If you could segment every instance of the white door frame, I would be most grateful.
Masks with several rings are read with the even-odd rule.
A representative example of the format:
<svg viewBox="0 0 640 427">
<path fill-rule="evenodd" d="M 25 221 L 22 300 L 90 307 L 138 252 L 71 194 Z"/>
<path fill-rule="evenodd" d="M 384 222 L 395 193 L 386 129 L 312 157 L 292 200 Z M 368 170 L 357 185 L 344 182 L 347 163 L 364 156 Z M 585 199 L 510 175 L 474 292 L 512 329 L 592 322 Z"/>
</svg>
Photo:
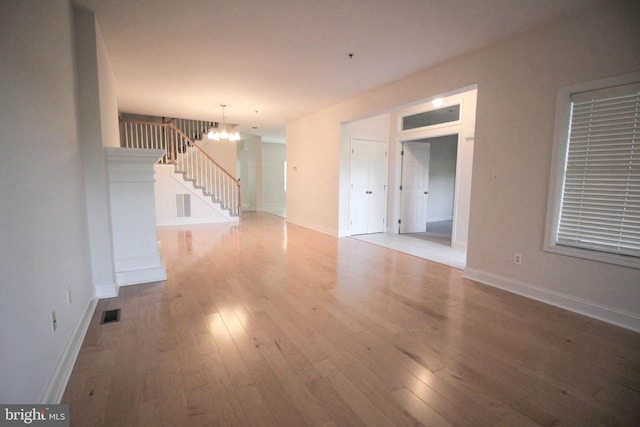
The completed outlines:
<svg viewBox="0 0 640 427">
<path fill-rule="evenodd" d="M 396 177 L 396 182 L 401 183 L 402 158 L 401 153 L 403 143 L 423 139 L 445 136 L 454 134 L 458 136 L 458 142 L 456 160 L 456 170 L 454 192 L 453 223 L 452 228 L 452 246 L 456 246 L 455 242 L 457 242 L 458 214 L 459 188 L 461 181 L 462 168 L 465 167 L 461 162 L 460 150 L 465 139 L 463 135 L 464 109 L 464 94 L 458 94 L 460 95 L 448 97 L 442 106 L 434 107 L 429 104 L 423 104 L 407 108 L 398 112 L 396 116 L 396 134 L 394 140 L 396 165 L 395 163 Z M 459 120 L 452 122 L 403 131 L 402 128 L 402 118 L 406 116 L 422 112 L 438 109 L 460 104 L 460 115 Z M 394 198 L 394 218 L 395 222 L 392 232 L 398 235 L 400 228 L 398 222 L 402 218 L 401 213 L 401 193 L 399 189 L 399 185 L 395 188 L 399 196 Z"/>
<path fill-rule="evenodd" d="M 438 129 L 437 132 L 426 132 L 421 136 L 416 136 L 409 139 L 401 138 L 396 139 L 397 158 L 396 170 L 401 171 L 403 159 L 401 153 L 403 144 L 417 140 L 452 135 L 457 135 L 458 139 L 458 146 L 457 150 L 459 151 L 462 137 L 461 132 L 461 126 L 457 125 L 452 127 Z M 456 234 L 456 226 L 458 214 L 458 208 L 457 204 L 461 167 L 458 154 L 456 154 L 456 168 L 454 188 L 453 224 L 452 227 L 452 243 Z M 399 193 L 398 204 L 396 211 L 398 220 L 402 217 L 402 191 L 398 189 Z M 399 224 L 394 229 L 394 234 L 399 234 L 400 229 Z M 402 184 L 401 172 L 399 175 L 398 182 Z"/>
</svg>

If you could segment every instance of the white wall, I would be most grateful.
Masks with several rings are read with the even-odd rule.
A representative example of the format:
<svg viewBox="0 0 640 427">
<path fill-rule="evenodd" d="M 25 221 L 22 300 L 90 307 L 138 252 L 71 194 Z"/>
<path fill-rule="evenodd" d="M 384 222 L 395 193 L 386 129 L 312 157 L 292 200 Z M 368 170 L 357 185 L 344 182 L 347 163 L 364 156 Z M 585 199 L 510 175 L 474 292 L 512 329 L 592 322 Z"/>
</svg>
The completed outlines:
<svg viewBox="0 0 640 427">
<path fill-rule="evenodd" d="M 277 143 L 262 143 L 262 209 L 267 212 L 274 213 L 278 215 L 282 215 L 286 207 L 286 194 L 284 190 L 284 163 L 286 159 L 286 145 Z"/>
<path fill-rule="evenodd" d="M 427 222 L 433 222 L 451 220 L 453 219 L 453 213 L 455 182 L 456 165 L 457 137 L 454 137 L 453 142 L 439 142 L 431 143 L 429 165 L 429 191 L 427 209 Z"/>
<path fill-rule="evenodd" d="M 218 141 L 210 140 L 206 136 L 200 141 L 196 141 L 197 145 L 201 148 L 231 175 L 236 178 L 238 177 L 237 166 L 237 142 L 232 142 L 225 140 Z"/>
<path fill-rule="evenodd" d="M 0 204 L 0 335 L 2 342 L 0 353 L 0 403 L 37 403 L 45 398 L 44 394 L 93 294 L 80 141 L 77 134 L 71 5 L 67 0 L 34 1 L 0 2 L 0 55 L 3 59 L 0 68 L 0 148 L 0 192 L 4 201 Z M 58 319 L 57 332 L 52 331 L 51 312 L 55 308 Z M 68 305 L 66 299 L 67 288 L 71 289 L 72 303 Z"/>
<path fill-rule="evenodd" d="M 338 193 L 341 200 L 346 200 L 348 205 L 348 193 L 339 188 L 339 174 L 344 176 L 344 171 L 339 169 L 340 118 L 330 108 L 308 116 L 287 125 L 286 135 L 287 149 L 287 221 L 333 235 L 337 234 L 338 226 Z M 348 207 L 340 210 L 340 218 L 346 228 L 348 224 Z"/>
<path fill-rule="evenodd" d="M 638 270 L 542 252 L 557 90 L 564 85 L 632 72 L 640 69 L 640 45 L 639 6 L 637 2 L 609 3 L 573 18 L 563 20 L 504 42 L 464 56 L 289 123 L 287 127 L 287 151 L 289 172 L 287 207 L 288 217 L 297 223 L 339 235 L 338 220 L 342 210 L 342 199 L 339 190 L 340 127 L 342 123 L 416 101 L 477 84 L 478 94 L 466 275 L 491 284 L 640 330 L 640 275 Z M 523 253 L 523 265 L 514 265 L 510 260 L 515 251 Z M 492 171 L 499 171 L 500 179 L 491 179 Z"/>
<path fill-rule="evenodd" d="M 120 141 L 118 117 L 117 90 L 115 77 L 105 44 L 100 32 L 99 25 L 95 22 L 97 66 L 98 76 L 99 97 L 101 117 L 101 122 L 102 142 L 104 147 L 120 147 Z"/>
<path fill-rule="evenodd" d="M 237 145 L 237 160 L 239 169 L 238 174 L 241 180 L 241 203 L 243 211 L 258 211 L 262 210 L 262 138 L 256 135 L 243 134 L 241 139 Z"/>
<path fill-rule="evenodd" d="M 113 249 L 111 219 L 110 215 L 107 165 L 103 142 L 103 136 L 111 138 L 118 134 L 117 122 L 117 106 L 115 102 L 113 79 L 106 51 L 103 47 L 94 14 L 80 8 L 74 8 L 74 18 L 78 114 L 78 135 L 81 141 L 84 170 L 85 190 L 87 202 L 93 281 L 98 297 L 117 296 Z M 116 117 L 116 122 L 106 119 L 110 116 Z"/>
</svg>

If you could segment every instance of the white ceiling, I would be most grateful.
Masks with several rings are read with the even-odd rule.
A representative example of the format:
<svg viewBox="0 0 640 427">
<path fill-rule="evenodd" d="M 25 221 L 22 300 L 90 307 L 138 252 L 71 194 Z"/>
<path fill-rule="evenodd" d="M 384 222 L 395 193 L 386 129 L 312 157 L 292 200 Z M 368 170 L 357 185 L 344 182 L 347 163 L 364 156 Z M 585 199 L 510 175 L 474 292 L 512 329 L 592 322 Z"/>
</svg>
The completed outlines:
<svg viewBox="0 0 640 427">
<path fill-rule="evenodd" d="M 221 116 L 220 104 L 227 104 L 227 121 L 240 124 L 238 129 L 263 136 L 264 141 L 283 142 L 285 122 L 396 80 L 443 61 L 486 46 L 581 9 L 593 6 L 599 0 L 180 0 L 74 0 L 78 4 L 94 12 L 110 56 L 117 83 L 119 109 L 124 112 L 219 121 Z"/>
</svg>

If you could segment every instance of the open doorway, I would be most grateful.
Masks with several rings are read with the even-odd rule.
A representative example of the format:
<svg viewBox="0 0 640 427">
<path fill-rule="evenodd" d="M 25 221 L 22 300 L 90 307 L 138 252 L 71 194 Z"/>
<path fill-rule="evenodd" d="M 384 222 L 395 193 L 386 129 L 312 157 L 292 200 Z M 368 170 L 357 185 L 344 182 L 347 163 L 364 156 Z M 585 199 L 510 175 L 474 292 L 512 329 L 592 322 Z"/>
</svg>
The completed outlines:
<svg viewBox="0 0 640 427">
<path fill-rule="evenodd" d="M 445 245 L 451 246 L 454 225 L 455 193 L 458 134 L 447 135 L 406 141 L 402 141 L 401 184 L 401 219 L 398 230 L 400 234 Z"/>
<path fill-rule="evenodd" d="M 400 106 L 389 111 L 341 124 L 341 159 L 339 197 L 339 236 L 350 236 L 365 241 L 459 268 L 464 268 L 466 264 L 466 250 L 468 237 L 477 89 L 470 86 L 433 99 Z M 360 234 L 350 225 L 355 213 L 352 203 L 352 143 L 354 139 L 388 141 L 387 206 L 385 231 L 371 234 Z M 426 217 L 415 221 L 419 228 L 415 231 L 402 230 L 400 226 L 408 221 L 403 216 L 402 197 L 403 190 L 408 184 L 402 180 L 402 169 L 408 167 L 401 154 L 406 147 L 415 146 L 429 144 L 429 157 L 448 156 L 446 172 L 438 171 L 438 167 L 444 167 L 443 161 L 434 160 L 439 166 L 428 164 L 422 169 L 430 172 L 425 179 L 429 181 L 427 190 L 429 198 L 423 207 Z M 443 189 L 441 195 L 434 185 L 441 180 Z M 450 150 L 447 154 L 439 153 L 439 149 Z M 445 172 L 446 180 L 437 174 Z M 414 203 L 419 204 L 419 200 L 414 198 Z"/>
</svg>

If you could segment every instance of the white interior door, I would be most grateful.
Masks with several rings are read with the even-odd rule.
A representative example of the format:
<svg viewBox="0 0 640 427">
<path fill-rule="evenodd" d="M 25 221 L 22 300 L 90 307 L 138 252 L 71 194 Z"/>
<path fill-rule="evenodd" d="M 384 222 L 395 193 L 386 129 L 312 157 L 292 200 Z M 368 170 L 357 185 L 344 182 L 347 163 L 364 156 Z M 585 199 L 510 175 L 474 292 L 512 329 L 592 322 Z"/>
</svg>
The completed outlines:
<svg viewBox="0 0 640 427">
<path fill-rule="evenodd" d="M 377 233 L 385 231 L 386 206 L 387 193 L 386 191 L 387 179 L 387 143 L 375 141 L 370 141 L 370 160 L 368 205 L 367 222 L 367 233 Z"/>
<path fill-rule="evenodd" d="M 352 146 L 350 180 L 350 196 L 349 227 L 351 235 L 381 232 L 385 231 L 386 207 L 387 163 L 387 142 L 352 139 Z"/>
<path fill-rule="evenodd" d="M 401 216 L 400 233 L 426 232 L 429 173 L 430 143 L 416 142 L 404 142 L 403 147 L 402 170 Z"/>
<path fill-rule="evenodd" d="M 350 234 L 367 234 L 368 222 L 367 214 L 368 210 L 369 164 L 369 146 L 368 141 L 353 139 L 352 144 L 350 179 L 350 209 L 349 213 L 350 229 Z"/>
</svg>

